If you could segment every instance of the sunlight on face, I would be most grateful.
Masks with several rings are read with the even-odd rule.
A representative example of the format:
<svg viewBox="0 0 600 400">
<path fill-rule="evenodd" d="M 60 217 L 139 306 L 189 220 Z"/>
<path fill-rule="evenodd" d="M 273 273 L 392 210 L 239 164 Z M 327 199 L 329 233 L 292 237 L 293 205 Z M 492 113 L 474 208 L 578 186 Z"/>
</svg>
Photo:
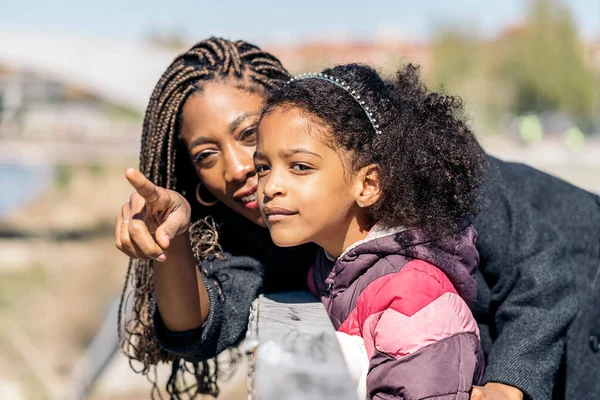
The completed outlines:
<svg viewBox="0 0 600 400">
<path fill-rule="evenodd" d="M 257 150 L 254 160 L 259 178 L 257 193 L 260 209 L 270 230 L 273 241 L 280 246 L 292 246 L 313 241 L 325 248 L 325 243 L 340 237 L 348 228 L 355 215 L 356 206 L 351 184 L 344 173 L 345 166 L 340 154 L 328 146 L 318 137 L 323 129 L 297 110 L 276 108 L 262 118 L 258 130 Z"/>
<path fill-rule="evenodd" d="M 264 97 L 255 92 L 250 92 L 224 83 L 206 83 L 200 93 L 190 96 L 183 106 L 183 121 L 181 135 L 200 181 L 215 197 L 229 208 L 261 226 L 266 227 L 259 210 L 256 197 L 257 179 L 252 158 L 256 144 L 256 130 Z"/>
</svg>

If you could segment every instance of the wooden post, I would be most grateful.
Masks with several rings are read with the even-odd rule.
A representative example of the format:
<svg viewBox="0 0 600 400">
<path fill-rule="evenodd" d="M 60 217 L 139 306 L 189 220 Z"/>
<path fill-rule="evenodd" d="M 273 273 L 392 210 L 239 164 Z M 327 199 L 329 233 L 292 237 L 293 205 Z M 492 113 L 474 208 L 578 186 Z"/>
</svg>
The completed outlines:
<svg viewBox="0 0 600 400">
<path fill-rule="evenodd" d="M 356 390 L 348 372 L 332 325 L 322 304 L 309 292 L 287 292 L 262 296 L 253 309 L 248 334 L 248 348 L 251 355 L 249 397 L 261 400 L 351 399 L 356 400 Z M 259 322 L 253 324 L 253 318 Z"/>
</svg>

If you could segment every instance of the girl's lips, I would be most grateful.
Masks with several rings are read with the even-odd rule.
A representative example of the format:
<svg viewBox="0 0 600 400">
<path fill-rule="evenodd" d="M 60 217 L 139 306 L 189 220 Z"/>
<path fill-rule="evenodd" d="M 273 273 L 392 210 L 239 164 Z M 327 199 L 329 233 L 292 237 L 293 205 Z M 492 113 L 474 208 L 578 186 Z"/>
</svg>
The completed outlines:
<svg viewBox="0 0 600 400">
<path fill-rule="evenodd" d="M 271 214 L 267 215 L 267 220 L 270 222 L 277 222 L 282 221 L 286 219 L 295 215 L 297 214 L 281 214 L 273 213 L 275 214 Z"/>
<path fill-rule="evenodd" d="M 268 222 L 275 222 L 284 220 L 297 214 L 297 212 L 282 207 L 274 206 L 265 206 L 263 211 L 267 218 Z"/>
</svg>

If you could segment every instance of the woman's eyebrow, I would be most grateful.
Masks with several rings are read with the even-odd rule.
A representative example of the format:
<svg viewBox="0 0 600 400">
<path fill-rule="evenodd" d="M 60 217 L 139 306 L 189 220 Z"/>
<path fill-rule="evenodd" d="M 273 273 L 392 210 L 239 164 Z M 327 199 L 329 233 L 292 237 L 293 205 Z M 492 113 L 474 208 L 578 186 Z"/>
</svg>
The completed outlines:
<svg viewBox="0 0 600 400">
<path fill-rule="evenodd" d="M 200 145 L 210 143 L 214 142 L 213 141 L 206 137 L 202 136 L 195 139 L 191 142 L 190 143 L 189 148 L 192 149 L 197 146 Z"/>
<path fill-rule="evenodd" d="M 244 120 L 248 118 L 248 117 L 260 115 L 260 111 L 254 111 L 252 112 L 247 112 L 240 115 L 234 120 L 229 124 L 229 130 L 230 132 L 234 132 Z"/>
</svg>

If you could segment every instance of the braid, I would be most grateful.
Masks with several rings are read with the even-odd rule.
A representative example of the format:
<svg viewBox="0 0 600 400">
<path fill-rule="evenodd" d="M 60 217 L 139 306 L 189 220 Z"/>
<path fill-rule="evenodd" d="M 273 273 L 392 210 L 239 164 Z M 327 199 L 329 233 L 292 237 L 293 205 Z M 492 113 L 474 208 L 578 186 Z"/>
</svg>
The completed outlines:
<svg viewBox="0 0 600 400">
<path fill-rule="evenodd" d="M 290 77 L 277 58 L 244 41 L 231 41 L 215 37 L 198 43 L 175 59 L 160 78 L 150 97 L 143 124 L 140 157 L 140 171 L 157 185 L 169 189 L 176 190 L 184 195 L 197 181 L 195 174 L 181 167 L 177 160 L 184 160 L 187 154 L 177 154 L 182 151 L 177 138 L 180 129 L 182 108 L 189 96 L 201 89 L 203 82 L 214 80 L 236 80 L 256 85 L 268 91 L 282 86 Z M 122 292 L 118 318 L 118 332 L 121 351 L 131 360 L 143 364 L 139 372 L 147 376 L 153 382 L 152 397 L 163 398 L 155 378 L 155 366 L 160 362 L 172 362 L 172 373 L 165 390 L 172 399 L 180 399 L 182 395 L 193 398 L 201 394 L 217 395 L 219 391 L 216 378 L 220 371 L 215 360 L 198 363 L 187 363 L 162 349 L 156 339 L 152 320 L 153 278 L 153 261 L 133 260 L 129 262 L 126 281 Z M 194 222 L 189 232 L 197 262 L 220 249 L 216 227 L 205 218 Z M 186 372 L 192 374 L 196 381 L 187 388 L 183 376 Z M 132 303 L 132 315 L 127 314 L 128 303 Z M 232 366 L 238 358 L 232 353 Z M 192 208 L 202 207 L 191 201 Z"/>
</svg>

